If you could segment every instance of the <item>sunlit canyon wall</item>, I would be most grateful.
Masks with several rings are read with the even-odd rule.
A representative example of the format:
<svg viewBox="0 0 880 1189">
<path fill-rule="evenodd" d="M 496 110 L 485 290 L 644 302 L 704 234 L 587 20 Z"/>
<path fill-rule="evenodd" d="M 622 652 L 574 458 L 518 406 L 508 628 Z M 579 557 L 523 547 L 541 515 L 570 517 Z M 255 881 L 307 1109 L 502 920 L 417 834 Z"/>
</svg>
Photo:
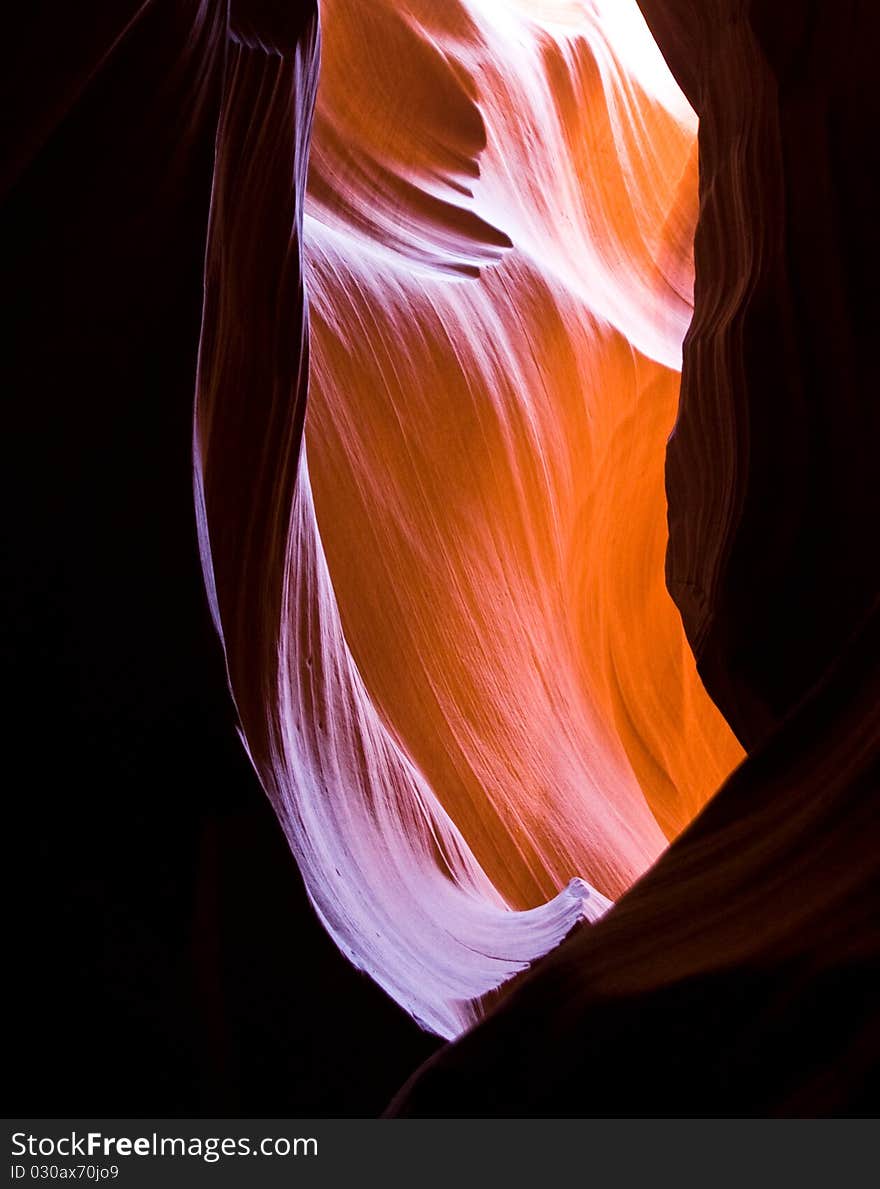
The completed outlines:
<svg viewBox="0 0 880 1189">
<path fill-rule="evenodd" d="M 477 1017 L 479 999 L 557 944 L 580 920 L 596 921 L 690 821 L 742 756 L 740 745 L 705 692 L 666 582 L 665 445 L 676 418 L 682 342 L 691 318 L 697 190 L 696 120 L 632 2 L 325 2 L 319 15 L 276 6 L 233 8 L 212 202 L 195 430 L 196 491 L 204 571 L 247 749 L 282 823 L 316 910 L 344 952 L 428 1028 L 453 1037 Z"/>
<path fill-rule="evenodd" d="M 875 1115 L 880 1101 L 880 930 L 877 912 L 880 893 L 880 557 L 875 545 L 880 509 L 877 344 L 879 240 L 877 217 L 880 98 L 874 82 L 880 9 L 858 0 L 643 0 L 641 6 L 676 77 L 699 115 L 700 207 L 695 239 L 696 280 L 693 322 L 685 343 L 680 410 L 666 466 L 670 532 L 666 574 L 708 689 L 748 750 L 748 756 L 645 876 L 592 928 L 579 930 L 548 956 L 483 1023 L 424 1067 L 395 1102 L 396 1112 L 429 1115 Z"/>
</svg>

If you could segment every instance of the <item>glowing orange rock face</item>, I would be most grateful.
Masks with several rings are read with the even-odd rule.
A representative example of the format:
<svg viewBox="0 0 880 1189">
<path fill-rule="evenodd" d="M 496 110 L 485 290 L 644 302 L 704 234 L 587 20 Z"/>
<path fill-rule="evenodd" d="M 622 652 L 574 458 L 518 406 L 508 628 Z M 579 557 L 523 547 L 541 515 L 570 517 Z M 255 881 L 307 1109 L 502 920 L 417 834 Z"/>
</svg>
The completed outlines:
<svg viewBox="0 0 880 1189">
<path fill-rule="evenodd" d="M 324 49 L 305 205 L 306 146 L 317 72 L 315 27 L 267 52 L 263 38 L 239 33 L 231 50 L 217 154 L 195 429 L 196 499 L 205 576 L 249 753 L 277 812 L 318 914 L 343 951 L 427 1027 L 451 1037 L 475 1020 L 480 999 L 554 946 L 581 920 L 594 921 L 652 862 L 740 758 L 739 748 L 701 686 L 665 583 L 664 445 L 675 418 L 682 341 L 691 313 L 691 244 L 696 198 L 695 119 L 662 62 L 632 0 L 535 4 L 500 0 L 328 0 L 322 10 Z M 306 446 L 299 442 L 308 387 Z"/>
<path fill-rule="evenodd" d="M 323 49 L 305 234 L 312 354 L 307 444 L 317 517 L 348 645 L 384 721 L 418 766 L 505 900 L 520 909 L 540 903 L 578 874 L 610 897 L 621 893 L 698 810 L 742 754 L 702 687 L 665 583 L 664 451 L 677 409 L 679 347 L 690 316 L 692 230 L 696 212 L 695 123 L 632 4 L 331 3 L 323 9 Z"/>
</svg>

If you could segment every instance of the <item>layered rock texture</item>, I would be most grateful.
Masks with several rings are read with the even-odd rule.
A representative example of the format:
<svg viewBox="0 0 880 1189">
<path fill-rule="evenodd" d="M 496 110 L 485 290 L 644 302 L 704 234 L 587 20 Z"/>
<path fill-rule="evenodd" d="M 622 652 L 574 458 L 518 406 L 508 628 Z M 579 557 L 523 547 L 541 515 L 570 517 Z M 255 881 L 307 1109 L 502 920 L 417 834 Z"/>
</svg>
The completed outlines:
<svg viewBox="0 0 880 1189">
<path fill-rule="evenodd" d="M 580 919 L 596 920 L 688 823 L 743 753 L 704 689 L 664 580 L 664 447 L 675 416 L 682 339 L 691 316 L 692 239 L 696 208 L 696 122 L 634 4 L 332 3 L 323 4 L 320 80 L 315 21 L 297 39 L 280 35 L 278 18 L 238 33 L 235 14 L 215 169 L 196 418 L 196 472 L 203 563 L 247 747 L 296 855 L 312 900 L 340 947 L 429 1029 L 451 1038 L 478 1017 L 481 1000 L 561 940 Z"/>
<path fill-rule="evenodd" d="M 868 85 L 879 20 L 868 3 L 751 3 L 643 4 L 663 49 L 700 116 L 700 215 L 695 238 L 696 280 L 695 316 L 687 338 L 680 410 L 667 458 L 670 539 L 666 574 L 707 687 L 744 744 L 750 748 L 775 729 L 822 676 L 858 626 L 872 613 L 880 584 L 880 554 L 864 544 L 880 511 L 875 455 L 880 434 L 875 329 L 880 311 L 873 269 L 880 251 L 874 208 L 880 152 L 875 134 L 880 104 Z"/>
<path fill-rule="evenodd" d="M 870 545 L 878 513 L 875 271 L 880 260 L 875 216 L 878 101 L 869 81 L 880 32 L 877 10 L 867 4 L 643 3 L 642 7 L 669 62 L 700 117 L 700 212 L 696 233 L 695 314 L 685 345 L 681 403 L 666 462 L 670 533 L 666 573 L 708 688 L 750 753 L 690 828 L 599 925 L 570 939 L 482 1026 L 434 1060 L 398 1098 L 395 1109 L 402 1113 L 695 1114 L 874 1113 L 880 1096 L 878 855 L 880 771 L 880 618 L 876 551 Z"/>
<path fill-rule="evenodd" d="M 227 1088 L 201 1102 L 216 1113 L 274 1113 L 274 1098 L 238 1097 L 284 1023 L 290 1057 L 316 1019 L 370 1070 L 394 1050 L 410 1069 L 429 1047 L 411 1023 L 450 1040 L 394 1099 L 401 1115 L 796 1114 L 873 1112 L 879 1103 L 880 598 L 877 365 L 878 12 L 860 0 L 360 0 L 145 3 L 14 25 L 2 231 L 12 290 L 4 352 L 21 449 L 11 461 L 18 558 L 10 583 L 17 741 L 40 795 L 22 837 L 39 841 L 25 896 L 69 973 L 66 1010 L 51 972 L 35 978 L 45 1031 L 82 1067 L 64 1015 L 141 1021 L 130 1064 L 155 1076 L 119 1107 L 140 1114 L 188 1077 Z M 243 755 L 263 786 L 318 917 L 344 955 L 383 989 L 337 969 L 280 892 L 295 880 L 270 843 Z M 252 1046 L 238 1035 L 249 995 L 266 1018 Z M 101 941 L 78 948 L 59 901 Z M 253 973 L 235 966 L 234 921 L 253 952 Z M 180 1093 L 178 1113 L 197 1113 L 199 1097 Z M 310 979 L 333 993 L 308 1000 Z"/>
<path fill-rule="evenodd" d="M 192 507 L 192 424 L 216 138 L 231 46 L 226 5 L 185 0 L 97 0 L 85 9 L 36 0 L 3 13 L 8 56 L 0 81 L 4 127 L 0 233 L 4 281 L 0 383 L 4 396 L 6 509 L 2 569 L 6 811 L 11 885 L 10 1033 L 3 1062 L 9 1114 L 59 1118 L 72 1109 L 97 1117 L 293 1115 L 375 1114 L 435 1042 L 343 958 L 313 916 L 285 841 L 236 736 L 223 659 L 208 612 Z"/>
</svg>

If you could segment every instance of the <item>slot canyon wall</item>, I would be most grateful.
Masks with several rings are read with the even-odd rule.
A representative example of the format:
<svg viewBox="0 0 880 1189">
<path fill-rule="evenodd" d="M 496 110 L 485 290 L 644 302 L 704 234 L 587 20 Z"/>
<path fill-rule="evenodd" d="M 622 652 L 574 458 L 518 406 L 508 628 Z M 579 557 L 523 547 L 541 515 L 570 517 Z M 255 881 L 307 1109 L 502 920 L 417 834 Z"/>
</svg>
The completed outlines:
<svg viewBox="0 0 880 1189">
<path fill-rule="evenodd" d="M 665 442 L 674 421 L 682 338 L 691 316 L 692 240 L 697 198 L 695 120 L 633 4 L 342 3 L 323 3 L 320 82 L 316 20 L 295 40 L 279 16 L 239 33 L 233 8 L 231 65 L 218 136 L 196 416 L 196 466 L 203 564 L 247 748 L 286 832 L 318 913 L 344 952 L 427 1028 L 452 1038 L 477 1019 L 480 1001 L 560 941 L 581 919 L 596 920 L 689 822 L 743 753 L 704 690 L 663 576 Z"/>
<path fill-rule="evenodd" d="M 175 0 L 108 0 L 79 8 L 35 1 L 3 13 L 9 54 L 1 75 L 4 140 L 0 225 L 4 279 L 0 364 L 6 421 L 3 581 L 7 822 L 10 880 L 9 1032 L 4 1081 L 8 1116 L 101 1118 L 376 1115 L 410 1072 L 437 1044 L 343 958 L 313 915 L 283 835 L 237 739 L 225 668 L 207 606 L 193 513 L 192 422 L 215 145 L 228 46 L 226 5 Z"/>
<path fill-rule="evenodd" d="M 878 1107 L 880 634 L 876 391 L 878 106 L 872 75 L 880 18 L 864 0 L 378 0 L 166 2 L 97 5 L 91 23 L 48 6 L 14 17 L 1 203 L 7 296 L 2 363 L 16 448 L 9 463 L 8 642 L 15 705 L 9 724 L 22 765 L 20 1019 L 43 1021 L 16 1061 L 30 1110 L 60 1114 L 76 1090 L 81 1113 L 290 1114 L 377 1113 L 416 1065 L 391 1115 L 871 1114 Z M 85 1083 L 64 1070 L 101 1069 Z"/>
<path fill-rule="evenodd" d="M 392 1107 L 399 1113 L 759 1115 L 875 1113 L 878 1101 L 878 793 L 880 634 L 877 557 L 871 543 L 878 513 L 876 359 L 878 237 L 875 218 L 878 101 L 868 81 L 880 29 L 876 10 L 867 4 L 680 3 L 646 0 L 640 4 L 677 79 L 700 117 L 700 210 L 695 239 L 695 313 L 685 344 L 680 411 L 666 457 L 670 531 L 666 574 L 708 689 L 748 750 L 748 756 L 694 823 L 603 921 L 567 940 L 487 1022 L 430 1062 Z"/>
</svg>

